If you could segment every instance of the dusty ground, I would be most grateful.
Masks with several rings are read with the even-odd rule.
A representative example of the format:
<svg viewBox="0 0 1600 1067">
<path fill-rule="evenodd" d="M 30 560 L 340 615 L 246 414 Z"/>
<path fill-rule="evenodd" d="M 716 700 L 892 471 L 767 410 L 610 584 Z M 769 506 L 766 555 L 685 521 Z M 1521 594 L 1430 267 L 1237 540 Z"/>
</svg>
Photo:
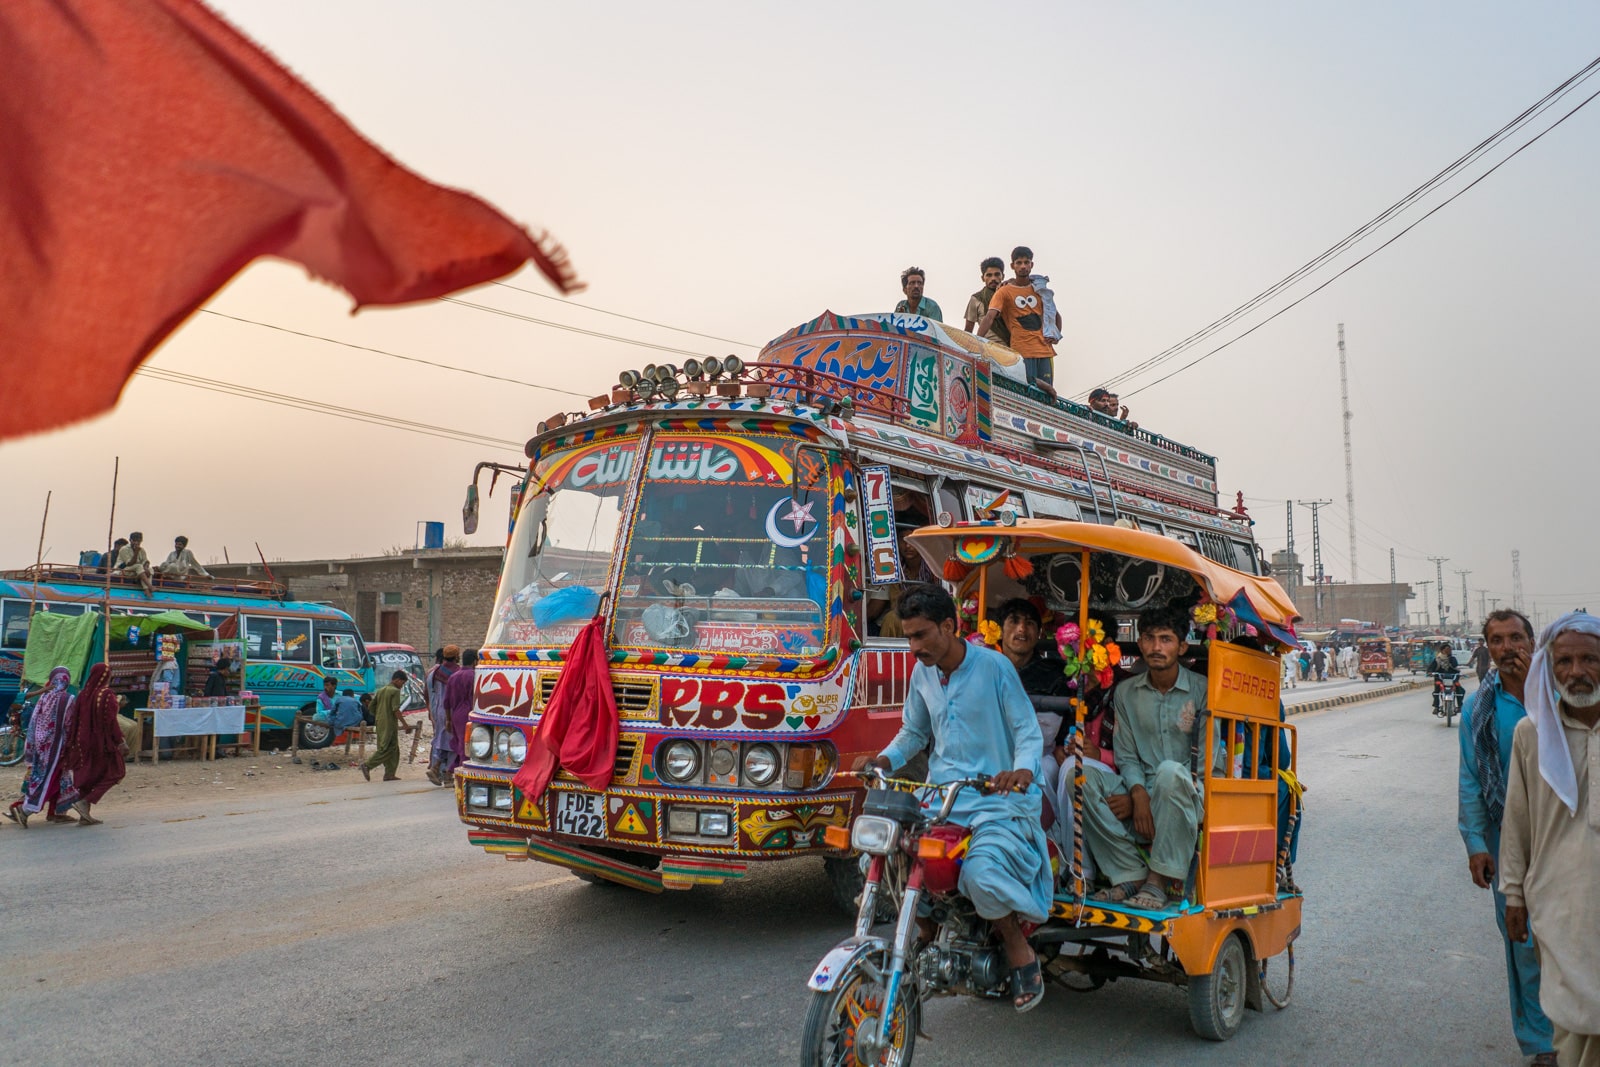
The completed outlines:
<svg viewBox="0 0 1600 1067">
<path fill-rule="evenodd" d="M 357 746 L 352 745 L 347 756 L 342 744 L 319 750 L 300 750 L 300 764 L 294 764 L 287 748 L 275 752 L 267 746 L 260 755 L 219 758 L 211 761 L 164 758 L 154 766 L 147 760 L 128 765 L 126 778 L 94 809 L 98 817 L 109 817 L 118 811 L 197 800 L 242 798 L 315 788 L 346 781 L 361 782 Z M 425 775 L 430 739 L 429 727 L 424 723 L 415 764 L 408 764 L 412 734 L 400 734 L 401 763 L 398 773 L 401 779 L 428 787 Z M 18 795 L 26 766 L 0 767 L 0 794 L 8 803 Z M 337 770 L 312 769 L 313 760 L 319 764 L 336 763 Z"/>
</svg>

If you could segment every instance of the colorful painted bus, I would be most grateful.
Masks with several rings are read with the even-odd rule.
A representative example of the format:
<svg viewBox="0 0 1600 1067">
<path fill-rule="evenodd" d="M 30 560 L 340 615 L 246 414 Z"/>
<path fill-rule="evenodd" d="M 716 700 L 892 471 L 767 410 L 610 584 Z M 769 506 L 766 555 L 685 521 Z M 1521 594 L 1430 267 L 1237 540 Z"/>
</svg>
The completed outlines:
<svg viewBox="0 0 1600 1067">
<path fill-rule="evenodd" d="M 1253 574 L 1267 573 L 1244 509 L 1219 506 L 1215 460 L 1201 451 L 1030 388 L 1015 353 L 915 315 L 846 316 L 826 313 L 770 342 L 749 367 L 735 358 L 629 372 L 587 412 L 553 416 L 526 445 L 527 471 L 477 677 L 467 757 L 455 780 L 459 812 L 472 844 L 512 859 L 534 858 L 569 867 L 581 877 L 658 891 L 739 878 L 753 863 L 813 856 L 826 861 L 840 904 L 852 910 L 860 870 L 824 842 L 827 827 L 849 825 L 863 794 L 841 772 L 862 754 L 875 754 L 896 732 L 913 661 L 894 610 L 904 583 L 939 579 L 900 539 L 918 527 L 986 516 L 1052 518 L 1120 525 L 1172 537 L 1217 563 Z M 563 771 L 541 797 L 520 797 L 512 782 L 577 632 L 598 610 L 607 618 L 610 682 L 622 722 L 613 779 L 604 791 L 589 790 Z M 1095 576 L 1130 620 L 1162 585 L 1160 565 L 1133 560 L 1113 574 Z M 1047 599 L 1077 588 L 1072 558 L 1032 579 Z"/>
<path fill-rule="evenodd" d="M 113 615 L 151 615 L 175 609 L 210 626 L 243 654 L 243 672 L 236 684 L 260 696 L 264 730 L 290 730 L 296 713 L 322 690 L 324 676 L 333 675 L 341 687 L 367 693 L 373 689 L 373 670 L 361 636 L 353 620 L 343 612 L 325 605 L 287 600 L 284 588 L 270 583 L 229 579 L 159 579 L 153 595 L 147 597 L 135 581 L 114 577 L 109 586 L 109 607 Z M 48 564 L 0 574 L 0 716 L 5 715 L 18 692 L 32 614 L 37 611 L 77 615 L 104 610 L 108 597 L 105 575 L 89 568 Z M 184 684 L 195 693 L 204 681 L 201 664 L 192 658 L 183 664 Z M 120 688 L 132 692 L 140 690 L 138 671 L 132 671 Z M 141 653 L 113 646 L 114 661 Z M 154 665 L 153 650 L 142 653 Z M 119 663 L 113 662 L 115 689 Z M 98 643 L 93 658 L 100 659 Z"/>
</svg>

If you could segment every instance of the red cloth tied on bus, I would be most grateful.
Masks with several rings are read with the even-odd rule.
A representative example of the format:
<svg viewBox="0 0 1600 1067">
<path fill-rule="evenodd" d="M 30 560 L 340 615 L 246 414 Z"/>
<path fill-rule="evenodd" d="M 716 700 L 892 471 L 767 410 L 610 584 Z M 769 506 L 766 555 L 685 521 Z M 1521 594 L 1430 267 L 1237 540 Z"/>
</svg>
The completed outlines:
<svg viewBox="0 0 1600 1067">
<path fill-rule="evenodd" d="M 600 614 L 583 627 L 572 644 L 548 704 L 528 746 L 526 759 L 512 781 L 524 797 L 537 802 L 560 766 L 570 772 L 592 790 L 604 790 L 612 781 L 619 731 L 619 718 L 612 686 L 606 642 L 606 617 Z"/>
<path fill-rule="evenodd" d="M 363 137 L 314 92 L 198 0 L 6 0 L 0 4 L 0 392 L 0 440 L 97 415 L 113 406 L 129 376 L 169 334 L 235 274 L 259 256 L 280 256 L 349 291 L 358 308 L 432 299 L 509 274 L 530 260 L 563 292 L 579 288 L 562 249 L 542 233 L 537 239 L 481 199 L 431 183 L 399 165 Z"/>
</svg>

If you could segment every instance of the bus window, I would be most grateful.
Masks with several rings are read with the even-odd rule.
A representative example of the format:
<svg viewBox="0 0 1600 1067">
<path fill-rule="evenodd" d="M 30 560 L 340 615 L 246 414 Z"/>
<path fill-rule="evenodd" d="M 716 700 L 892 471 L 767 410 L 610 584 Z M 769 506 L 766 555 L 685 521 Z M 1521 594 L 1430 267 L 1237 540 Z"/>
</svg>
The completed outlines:
<svg viewBox="0 0 1600 1067">
<path fill-rule="evenodd" d="M 248 616 L 245 618 L 246 658 L 251 661 L 274 661 L 279 659 L 277 619 Z"/>
<path fill-rule="evenodd" d="M 0 605 L 0 636 L 0 647 L 7 649 L 25 649 L 29 624 L 29 603 L 22 601 L 9 600 Z"/>
<path fill-rule="evenodd" d="M 865 625 L 868 636 L 875 638 L 898 638 L 902 636 L 896 607 L 902 591 L 907 585 L 936 580 L 915 548 L 908 541 L 906 536 L 916 529 L 931 523 L 932 509 L 929 496 L 920 483 L 895 477 L 893 484 L 896 535 L 900 539 L 899 550 L 904 583 L 868 586 L 865 599 Z"/>
<path fill-rule="evenodd" d="M 280 619 L 278 622 L 283 646 L 279 658 L 287 662 L 310 662 L 312 658 L 311 653 L 311 624 L 309 620 L 301 619 Z"/>
<path fill-rule="evenodd" d="M 354 635 L 350 633 L 324 633 L 319 636 L 319 665 L 324 668 L 359 670 L 361 666 L 359 649 Z"/>
</svg>

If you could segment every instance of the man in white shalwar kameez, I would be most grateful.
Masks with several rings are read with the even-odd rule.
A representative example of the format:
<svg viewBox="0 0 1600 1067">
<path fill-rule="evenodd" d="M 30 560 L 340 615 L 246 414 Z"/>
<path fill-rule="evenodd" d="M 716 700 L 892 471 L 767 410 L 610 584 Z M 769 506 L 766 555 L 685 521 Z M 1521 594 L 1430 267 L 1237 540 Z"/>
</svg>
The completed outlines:
<svg viewBox="0 0 1600 1067">
<path fill-rule="evenodd" d="M 1600 620 L 1581 611 L 1565 615 L 1545 630 L 1530 666 L 1526 686 L 1528 716 L 1515 728 L 1500 846 L 1500 888 L 1506 899 L 1506 929 L 1512 941 L 1524 941 L 1531 930 L 1541 957 L 1540 1002 L 1554 1029 L 1554 1047 L 1561 1067 L 1600 1067 Z"/>
</svg>

